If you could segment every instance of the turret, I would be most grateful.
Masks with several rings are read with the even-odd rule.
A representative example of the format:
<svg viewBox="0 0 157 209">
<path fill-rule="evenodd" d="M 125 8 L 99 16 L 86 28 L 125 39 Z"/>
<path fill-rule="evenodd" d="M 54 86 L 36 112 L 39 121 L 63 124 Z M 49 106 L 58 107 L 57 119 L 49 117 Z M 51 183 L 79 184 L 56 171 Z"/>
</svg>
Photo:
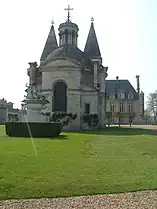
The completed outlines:
<svg viewBox="0 0 157 209">
<path fill-rule="evenodd" d="M 101 64 L 102 64 L 102 60 L 100 51 L 96 35 L 94 27 L 94 18 L 91 18 L 91 24 L 87 39 L 85 46 L 84 52 L 87 57 L 93 62 L 94 66 L 94 86 L 97 88 L 98 83 L 100 86 L 100 72 L 99 72 Z"/>
<path fill-rule="evenodd" d="M 53 22 L 52 20 L 52 26 L 51 26 L 49 34 L 47 40 L 45 44 L 45 46 L 40 59 L 41 62 L 45 60 L 52 51 L 58 48 L 58 46 L 55 32 Z"/>
<path fill-rule="evenodd" d="M 85 46 L 84 52 L 89 58 L 94 59 L 100 59 L 101 61 L 101 55 L 98 42 L 97 39 L 97 38 L 94 27 L 94 18 L 91 18 L 91 24 L 87 39 Z"/>
</svg>

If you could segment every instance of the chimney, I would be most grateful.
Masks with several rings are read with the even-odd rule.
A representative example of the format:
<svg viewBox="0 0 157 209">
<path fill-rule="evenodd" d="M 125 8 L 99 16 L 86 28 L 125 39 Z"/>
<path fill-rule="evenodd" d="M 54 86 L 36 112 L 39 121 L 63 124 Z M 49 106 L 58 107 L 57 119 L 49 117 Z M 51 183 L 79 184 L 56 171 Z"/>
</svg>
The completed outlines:
<svg viewBox="0 0 157 209">
<path fill-rule="evenodd" d="M 116 76 L 117 84 L 118 82 L 119 76 Z"/>
<path fill-rule="evenodd" d="M 140 94 L 140 84 L 139 77 L 141 76 L 137 75 L 136 74 L 137 86 L 137 93 Z"/>
</svg>

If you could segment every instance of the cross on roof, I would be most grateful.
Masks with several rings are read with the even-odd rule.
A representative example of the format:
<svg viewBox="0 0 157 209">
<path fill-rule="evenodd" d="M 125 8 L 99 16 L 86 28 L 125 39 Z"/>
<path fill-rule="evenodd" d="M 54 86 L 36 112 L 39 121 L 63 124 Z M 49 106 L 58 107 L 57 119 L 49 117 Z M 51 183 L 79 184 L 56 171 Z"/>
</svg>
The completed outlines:
<svg viewBox="0 0 157 209">
<path fill-rule="evenodd" d="M 68 8 L 63 9 L 67 11 L 68 11 L 68 17 L 67 22 L 70 22 L 70 10 L 72 10 L 74 9 L 69 6 L 71 5 L 68 5 Z"/>
</svg>

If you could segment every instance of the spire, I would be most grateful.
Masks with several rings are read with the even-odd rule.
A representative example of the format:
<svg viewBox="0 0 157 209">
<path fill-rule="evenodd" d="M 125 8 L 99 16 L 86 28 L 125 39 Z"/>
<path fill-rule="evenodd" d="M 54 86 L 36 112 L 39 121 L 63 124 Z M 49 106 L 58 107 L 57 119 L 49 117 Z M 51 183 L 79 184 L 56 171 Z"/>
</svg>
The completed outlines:
<svg viewBox="0 0 157 209">
<path fill-rule="evenodd" d="M 91 58 L 100 58 L 101 56 L 101 55 L 97 39 L 94 27 L 94 19 L 92 16 L 91 20 L 91 24 L 87 39 L 84 51 L 87 56 Z"/>
<path fill-rule="evenodd" d="M 40 61 L 41 61 L 45 60 L 50 53 L 57 48 L 58 48 L 57 40 L 56 37 L 54 29 L 54 23 L 52 20 L 52 25 L 47 39 L 44 49 L 41 56 Z"/>
</svg>

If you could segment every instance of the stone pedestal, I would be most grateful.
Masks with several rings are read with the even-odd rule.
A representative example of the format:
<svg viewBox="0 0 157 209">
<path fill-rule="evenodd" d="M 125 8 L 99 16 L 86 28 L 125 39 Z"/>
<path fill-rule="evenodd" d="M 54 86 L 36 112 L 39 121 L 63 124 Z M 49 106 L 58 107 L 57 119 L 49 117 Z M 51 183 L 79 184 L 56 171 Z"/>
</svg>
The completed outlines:
<svg viewBox="0 0 157 209">
<path fill-rule="evenodd" d="M 27 110 L 27 114 L 22 116 L 21 120 L 23 121 L 21 122 L 35 122 L 39 123 L 48 122 L 47 117 L 41 114 L 42 107 L 43 105 L 43 101 L 41 100 L 33 99 L 35 100 L 31 99 L 33 100 L 29 100 L 25 99 L 27 100 L 22 101 L 25 102 L 26 105 L 25 106 Z"/>
</svg>

